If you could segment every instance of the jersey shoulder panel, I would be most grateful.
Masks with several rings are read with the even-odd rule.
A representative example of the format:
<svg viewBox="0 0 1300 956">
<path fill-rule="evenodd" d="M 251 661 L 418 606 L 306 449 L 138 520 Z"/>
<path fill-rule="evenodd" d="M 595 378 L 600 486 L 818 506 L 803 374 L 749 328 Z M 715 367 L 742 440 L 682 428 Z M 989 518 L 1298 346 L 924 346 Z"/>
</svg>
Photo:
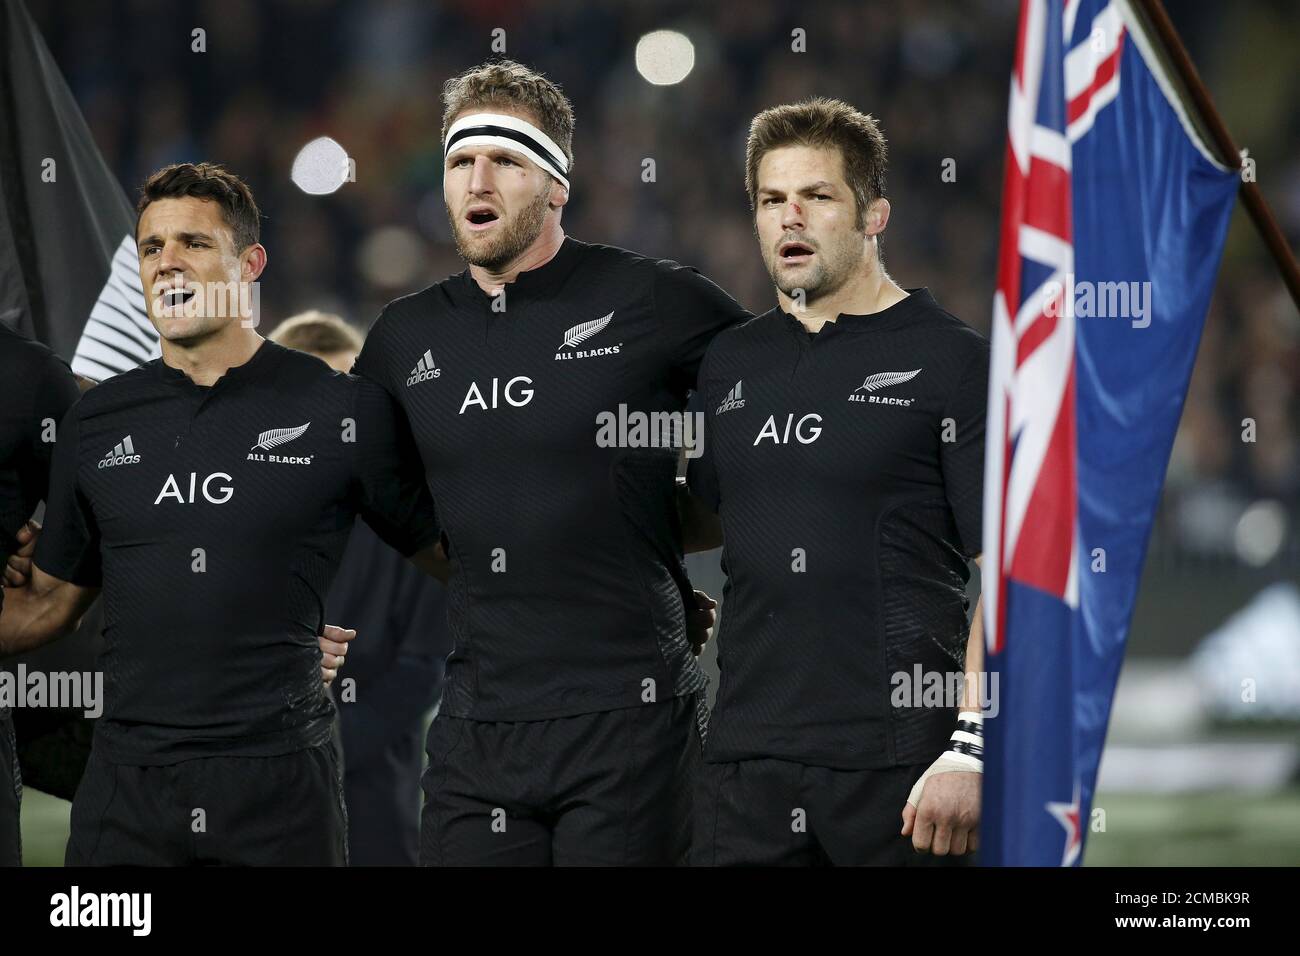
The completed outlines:
<svg viewBox="0 0 1300 956">
<path fill-rule="evenodd" d="M 0 322 L 0 373 L 8 384 L 29 382 L 38 377 L 33 370 L 42 369 L 51 363 L 63 362 L 54 352 L 41 342 L 31 339 Z"/>
<path fill-rule="evenodd" d="M 981 350 L 987 350 L 989 346 L 989 339 L 976 329 L 937 305 L 920 311 L 913 321 L 914 327 L 921 328 L 945 336 L 945 344 L 952 348 L 967 349 L 972 356 Z"/>
<path fill-rule="evenodd" d="M 399 326 L 413 320 L 426 321 L 430 314 L 456 307 L 456 288 L 466 283 L 466 273 L 461 273 L 447 277 L 421 290 L 392 300 L 385 307 L 371 329 L 370 334 L 390 332 L 394 326 Z"/>
<path fill-rule="evenodd" d="M 741 356 L 755 348 L 761 348 L 773 340 L 789 334 L 782 326 L 784 318 L 779 309 L 775 308 L 767 312 L 757 315 L 719 331 L 710 344 L 707 355 L 714 361 L 728 360 L 735 356 Z"/>
<path fill-rule="evenodd" d="M 297 387 L 323 386 L 329 388 L 347 389 L 349 376 L 334 369 L 323 360 L 312 354 L 276 345 L 277 349 L 283 349 L 283 354 L 279 356 L 279 364 L 275 371 L 277 384 L 283 383 L 284 390 L 291 391 Z M 268 341 L 264 347 L 276 344 Z"/>
<path fill-rule="evenodd" d="M 131 408 L 143 398 L 158 392 L 162 386 L 159 380 L 157 365 L 163 361 L 159 358 L 119 373 L 101 381 L 83 393 L 73 407 L 77 412 L 81 421 Z"/>
</svg>

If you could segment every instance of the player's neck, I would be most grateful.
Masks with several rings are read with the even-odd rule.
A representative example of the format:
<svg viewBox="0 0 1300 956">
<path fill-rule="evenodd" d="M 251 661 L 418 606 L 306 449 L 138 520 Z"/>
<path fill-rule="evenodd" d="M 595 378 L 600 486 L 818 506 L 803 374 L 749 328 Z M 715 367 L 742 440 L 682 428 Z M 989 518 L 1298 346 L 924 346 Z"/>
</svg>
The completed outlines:
<svg viewBox="0 0 1300 956">
<path fill-rule="evenodd" d="M 809 332 L 818 332 L 825 323 L 836 321 L 841 314 L 867 315 L 883 311 L 907 297 L 908 293 L 895 283 L 880 266 L 875 267 L 854 277 L 834 292 L 801 305 L 785 294 L 778 292 L 781 308 L 796 318 Z"/>
<path fill-rule="evenodd" d="M 231 368 L 243 365 L 250 360 L 265 341 L 255 330 L 236 322 L 219 332 L 195 342 L 175 342 L 162 340 L 162 359 L 164 364 L 182 371 L 198 386 L 211 386 Z"/>
<path fill-rule="evenodd" d="M 514 281 L 520 273 L 539 268 L 552 260 L 563 244 L 565 237 L 559 218 L 550 216 L 540 235 L 521 255 L 497 272 L 482 266 L 470 264 L 470 275 L 483 291 L 489 295 L 495 295 L 507 284 Z"/>
</svg>

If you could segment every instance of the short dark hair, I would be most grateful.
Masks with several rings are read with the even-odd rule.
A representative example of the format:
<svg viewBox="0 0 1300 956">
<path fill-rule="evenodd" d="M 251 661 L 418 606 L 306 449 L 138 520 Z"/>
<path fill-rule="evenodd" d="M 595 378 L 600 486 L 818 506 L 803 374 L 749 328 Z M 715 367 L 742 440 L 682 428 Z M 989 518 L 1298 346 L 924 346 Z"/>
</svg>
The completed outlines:
<svg viewBox="0 0 1300 956">
<path fill-rule="evenodd" d="M 136 231 L 138 237 L 139 221 L 144 211 L 151 203 L 161 199 L 190 196 L 214 200 L 219 204 L 224 220 L 231 230 L 237 253 L 260 241 L 260 213 L 250 189 L 244 181 L 218 164 L 204 163 L 181 163 L 166 166 L 150 175 L 143 184 L 137 207 Z"/>
<path fill-rule="evenodd" d="M 870 114 L 862 113 L 840 100 L 818 97 L 798 103 L 777 106 L 761 112 L 753 119 L 747 144 L 746 171 L 747 189 L 752 207 L 756 207 L 758 184 L 758 168 L 765 153 L 777 148 L 794 145 L 837 148 L 841 154 L 846 180 L 856 199 L 856 228 L 864 229 L 867 208 L 873 200 L 885 197 L 885 174 L 887 162 L 887 144 L 877 122 Z"/>
</svg>

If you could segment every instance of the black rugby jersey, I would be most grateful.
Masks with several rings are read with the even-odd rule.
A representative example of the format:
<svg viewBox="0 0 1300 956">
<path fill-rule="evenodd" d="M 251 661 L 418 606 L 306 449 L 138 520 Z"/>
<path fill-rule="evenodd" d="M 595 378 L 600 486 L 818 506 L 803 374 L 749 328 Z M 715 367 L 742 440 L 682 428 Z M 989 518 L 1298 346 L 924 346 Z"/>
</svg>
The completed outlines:
<svg viewBox="0 0 1300 956">
<path fill-rule="evenodd" d="M 420 472 L 402 465 L 411 459 L 404 420 L 387 395 L 372 383 L 335 372 L 318 359 L 265 341 L 246 364 L 232 368 L 211 387 L 200 386 L 159 359 L 109 379 L 83 395 L 60 424 L 44 531 L 39 539 L 34 563 L 48 574 L 79 585 L 103 588 L 105 704 L 95 743 L 115 763 L 163 764 L 195 756 L 285 754 L 328 740 L 333 708 L 320 680 L 318 643 L 325 599 L 355 517 L 359 512 L 389 544 L 408 555 L 437 541 L 436 518 Z"/>
<path fill-rule="evenodd" d="M 16 546 L 14 537 L 46 495 L 49 469 L 58 423 L 79 395 L 75 377 L 69 367 L 47 347 L 23 336 L 0 322 L 0 387 L 4 390 L 0 403 L 0 570 Z M 10 709 L 0 706 L 0 734 L 9 733 Z M 0 788 L 13 783 L 0 775 Z M 0 587 L 0 610 L 2 614 L 4 592 Z"/>
<path fill-rule="evenodd" d="M 467 271 L 388 305 L 372 329 L 354 370 L 384 385 L 407 411 L 456 569 L 448 590 L 454 651 L 448 661 L 442 713 L 481 720 L 538 720 L 620 708 L 695 692 L 706 684 L 684 633 L 684 600 L 691 592 L 683 563 L 674 484 L 678 450 L 661 441 L 654 448 L 643 415 L 683 411 L 705 349 L 716 332 L 748 316 L 728 295 L 690 268 L 567 237 L 554 259 L 505 286 L 504 301 L 485 295 Z"/>
<path fill-rule="evenodd" d="M 0 567 L 15 549 L 14 537 L 46 494 L 49 468 L 57 434 L 57 424 L 79 396 L 76 378 L 67 364 L 44 345 L 26 338 L 0 323 L 0 387 L 4 390 L 0 404 Z"/>
<path fill-rule="evenodd" d="M 967 636 L 966 561 L 981 550 L 983 454 L 989 351 L 986 339 L 939 308 L 925 289 L 874 315 L 843 315 L 811 336 L 796 319 L 777 308 L 717 337 L 705 358 L 694 407 L 705 413 L 704 455 L 689 464 L 690 490 L 719 512 L 723 525 L 725 586 L 718 640 L 720 684 L 705 754 L 712 763 L 767 757 L 843 769 L 872 769 L 934 760 L 954 726 L 955 711 L 943 706 L 893 706 L 894 673 L 963 673 Z"/>
</svg>

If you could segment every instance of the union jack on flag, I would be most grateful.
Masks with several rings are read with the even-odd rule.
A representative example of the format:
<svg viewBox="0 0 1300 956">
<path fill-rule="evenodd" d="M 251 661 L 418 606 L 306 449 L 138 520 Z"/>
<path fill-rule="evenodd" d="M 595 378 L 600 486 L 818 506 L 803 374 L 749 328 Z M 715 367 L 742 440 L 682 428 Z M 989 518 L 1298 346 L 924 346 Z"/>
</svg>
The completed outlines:
<svg viewBox="0 0 1300 956">
<path fill-rule="evenodd" d="M 988 670 L 1000 672 L 997 717 L 987 720 L 981 862 L 996 865 L 1076 865 L 1081 861 L 1102 747 L 1150 530 L 1215 278 L 1238 183 L 1237 173 L 1215 158 L 1140 17 L 1127 0 L 1022 0 L 1010 103 L 997 288 L 994 303 L 985 487 L 984 596 Z"/>
</svg>

